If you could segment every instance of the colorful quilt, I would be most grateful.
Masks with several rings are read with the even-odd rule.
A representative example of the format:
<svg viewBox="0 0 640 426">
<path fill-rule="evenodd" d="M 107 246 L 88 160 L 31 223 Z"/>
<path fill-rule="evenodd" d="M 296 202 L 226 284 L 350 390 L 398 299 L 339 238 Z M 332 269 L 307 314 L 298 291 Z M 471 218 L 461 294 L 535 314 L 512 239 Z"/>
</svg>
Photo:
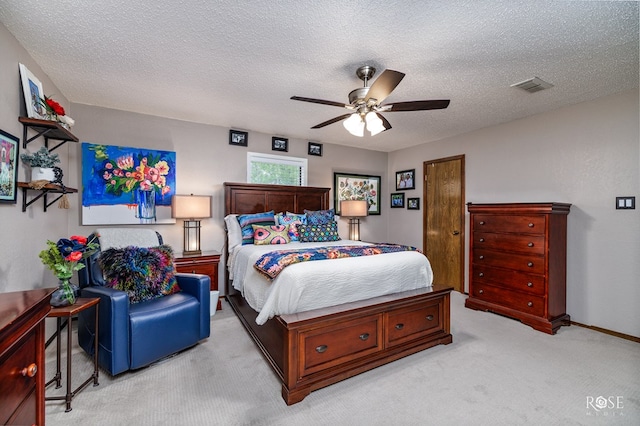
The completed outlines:
<svg viewBox="0 0 640 426">
<path fill-rule="evenodd" d="M 375 245 L 357 246 L 331 246 L 327 247 L 272 251 L 261 256 L 253 266 L 257 271 L 271 280 L 275 278 L 287 266 L 301 262 L 352 257 L 375 255 L 405 251 L 419 251 L 416 247 L 394 244 L 373 244 Z"/>
</svg>

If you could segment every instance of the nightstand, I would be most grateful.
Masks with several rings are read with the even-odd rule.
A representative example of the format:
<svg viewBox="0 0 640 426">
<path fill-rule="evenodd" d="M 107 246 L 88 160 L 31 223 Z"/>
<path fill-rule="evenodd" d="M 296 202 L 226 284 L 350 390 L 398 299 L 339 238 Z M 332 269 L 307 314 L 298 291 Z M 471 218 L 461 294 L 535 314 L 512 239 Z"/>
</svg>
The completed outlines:
<svg viewBox="0 0 640 426">
<path fill-rule="evenodd" d="M 175 261 L 176 271 L 179 273 L 190 273 L 206 275 L 210 277 L 210 291 L 218 291 L 218 267 L 220 259 L 220 253 L 216 251 L 204 251 L 200 254 L 194 255 L 181 255 L 175 257 Z M 218 299 L 216 310 L 221 310 L 221 301 Z"/>
</svg>

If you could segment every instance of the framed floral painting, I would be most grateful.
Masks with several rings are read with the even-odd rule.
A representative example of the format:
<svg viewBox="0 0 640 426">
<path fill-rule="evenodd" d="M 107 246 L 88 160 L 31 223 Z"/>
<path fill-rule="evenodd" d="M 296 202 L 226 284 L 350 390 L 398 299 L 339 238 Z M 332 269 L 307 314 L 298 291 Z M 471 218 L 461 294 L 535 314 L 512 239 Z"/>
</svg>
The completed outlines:
<svg viewBox="0 0 640 426">
<path fill-rule="evenodd" d="M 0 203 L 15 204 L 17 191 L 17 177 L 19 146 L 19 139 L 8 133 L 0 130 Z"/>
<path fill-rule="evenodd" d="M 344 173 L 334 173 L 334 186 L 333 190 L 334 196 L 334 207 L 336 214 L 340 215 L 340 201 L 347 200 L 366 200 L 369 206 L 368 215 L 380 215 L 380 186 L 381 180 L 380 176 L 372 176 Z"/>
<path fill-rule="evenodd" d="M 138 224 L 168 224 L 175 223 L 175 219 L 171 218 L 171 199 L 175 192 L 176 152 L 140 148 L 82 143 L 82 225 Z"/>
</svg>

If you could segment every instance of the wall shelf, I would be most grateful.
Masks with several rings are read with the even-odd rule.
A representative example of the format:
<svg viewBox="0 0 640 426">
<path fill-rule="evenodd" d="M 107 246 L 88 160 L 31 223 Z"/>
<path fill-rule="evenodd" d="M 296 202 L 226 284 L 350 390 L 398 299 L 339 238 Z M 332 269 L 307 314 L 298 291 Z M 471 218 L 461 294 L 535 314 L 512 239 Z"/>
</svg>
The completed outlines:
<svg viewBox="0 0 640 426">
<path fill-rule="evenodd" d="M 79 142 L 79 139 L 59 123 L 54 121 L 23 117 L 19 117 L 19 121 L 23 124 L 23 144 L 22 148 L 25 149 L 29 143 L 41 136 L 43 136 L 45 140 L 45 147 L 52 151 L 67 142 Z M 60 141 L 58 144 L 51 148 L 49 148 L 49 139 Z M 27 136 L 28 129 L 33 129 L 37 134 L 28 139 Z"/>
<path fill-rule="evenodd" d="M 26 208 L 41 198 L 43 198 L 44 204 L 44 211 L 46 212 L 48 207 L 60 199 L 64 194 L 71 193 L 78 193 L 77 189 L 62 186 L 50 183 L 39 189 L 35 189 L 29 186 L 29 183 L 25 182 L 18 182 L 18 187 L 22 189 L 23 196 L 22 201 L 22 212 L 26 212 Z M 29 191 L 40 192 L 34 198 L 27 202 L 27 195 Z M 49 202 L 48 200 L 47 194 L 59 194 L 56 198 Z"/>
</svg>

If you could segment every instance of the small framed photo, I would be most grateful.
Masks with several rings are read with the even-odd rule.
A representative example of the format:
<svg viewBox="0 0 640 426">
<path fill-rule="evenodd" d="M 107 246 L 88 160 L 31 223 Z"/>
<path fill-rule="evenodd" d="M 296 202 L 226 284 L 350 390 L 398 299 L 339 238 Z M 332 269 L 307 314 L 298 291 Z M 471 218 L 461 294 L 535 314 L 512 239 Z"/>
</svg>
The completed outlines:
<svg viewBox="0 0 640 426">
<path fill-rule="evenodd" d="M 391 208 L 404 208 L 404 203 L 405 197 L 404 193 L 391 193 Z"/>
<path fill-rule="evenodd" d="M 273 151 L 277 151 L 288 152 L 288 139 L 279 137 L 272 137 L 272 149 Z"/>
<path fill-rule="evenodd" d="M 322 151 L 323 145 L 319 143 L 312 142 L 308 142 L 308 155 L 321 156 L 322 156 Z"/>
<path fill-rule="evenodd" d="M 408 198 L 407 201 L 407 209 L 410 210 L 419 210 L 420 208 L 420 198 Z"/>
<path fill-rule="evenodd" d="M 229 144 L 232 145 L 248 147 L 248 132 L 241 131 L 235 130 L 230 130 L 229 137 Z"/>
<path fill-rule="evenodd" d="M 26 68 L 26 66 L 20 63 L 19 67 L 23 91 L 25 101 L 26 111 L 28 118 L 33 118 L 40 119 L 44 117 L 44 108 L 40 101 L 45 97 L 41 82 Z"/>
<path fill-rule="evenodd" d="M 8 133 L 0 130 L 0 203 L 15 204 L 17 191 L 17 176 L 19 153 L 19 139 Z"/>
<path fill-rule="evenodd" d="M 396 172 L 396 190 L 400 190 L 415 189 L 415 169 L 411 169 L 413 170 L 408 170 Z"/>
</svg>

